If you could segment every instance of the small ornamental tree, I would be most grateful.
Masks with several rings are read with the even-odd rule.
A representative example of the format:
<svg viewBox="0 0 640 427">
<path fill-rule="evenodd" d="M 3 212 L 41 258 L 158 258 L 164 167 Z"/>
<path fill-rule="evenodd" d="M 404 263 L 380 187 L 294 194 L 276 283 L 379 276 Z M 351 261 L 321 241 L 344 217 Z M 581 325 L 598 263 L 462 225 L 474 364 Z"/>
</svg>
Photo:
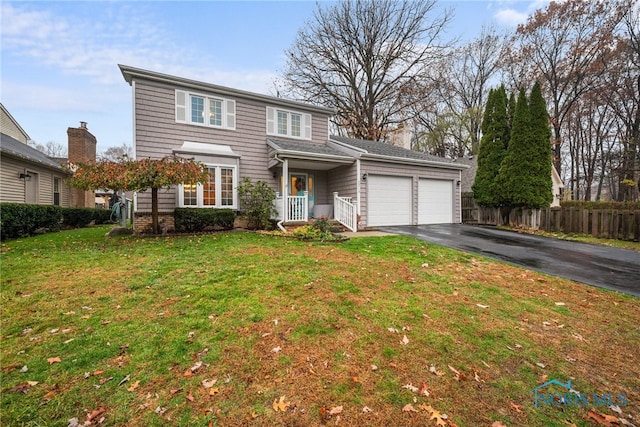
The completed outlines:
<svg viewBox="0 0 640 427">
<path fill-rule="evenodd" d="M 203 183 L 207 178 L 207 171 L 203 164 L 192 159 L 171 156 L 157 159 L 126 160 L 121 162 L 107 161 L 101 161 L 94 163 L 79 163 L 74 166 L 74 174 L 66 181 L 69 185 L 83 190 L 108 189 L 116 191 L 144 191 L 150 188 L 152 192 L 152 229 L 154 234 L 159 234 L 158 211 L 158 189 L 184 183 L 188 184 Z"/>
</svg>

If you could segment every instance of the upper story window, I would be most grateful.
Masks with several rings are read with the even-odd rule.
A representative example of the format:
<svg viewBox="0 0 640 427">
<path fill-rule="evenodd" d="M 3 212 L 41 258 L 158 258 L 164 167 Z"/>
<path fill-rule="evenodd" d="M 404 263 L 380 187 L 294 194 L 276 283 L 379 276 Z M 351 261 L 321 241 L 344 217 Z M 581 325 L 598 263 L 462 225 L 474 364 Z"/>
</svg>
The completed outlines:
<svg viewBox="0 0 640 427">
<path fill-rule="evenodd" d="M 176 122 L 226 129 L 235 129 L 235 101 L 228 99 L 177 90 L 175 92 L 175 118 Z"/>
<path fill-rule="evenodd" d="M 267 107 L 267 134 L 292 138 L 311 140 L 311 115 L 303 113 L 270 107 Z"/>
</svg>

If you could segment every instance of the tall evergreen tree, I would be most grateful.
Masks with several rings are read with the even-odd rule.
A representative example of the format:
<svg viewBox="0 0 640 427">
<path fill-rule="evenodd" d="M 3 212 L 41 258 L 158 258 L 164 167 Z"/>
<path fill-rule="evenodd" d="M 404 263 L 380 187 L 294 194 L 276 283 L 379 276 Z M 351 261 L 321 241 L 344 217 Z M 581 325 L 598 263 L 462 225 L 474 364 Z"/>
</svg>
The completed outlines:
<svg viewBox="0 0 640 427">
<path fill-rule="evenodd" d="M 533 196 L 529 182 L 528 175 L 530 168 L 531 156 L 529 140 L 530 140 L 530 117 L 527 98 L 524 89 L 521 89 L 517 98 L 511 131 L 511 136 L 507 154 L 504 158 L 500 168 L 496 183 L 499 189 L 502 201 L 504 206 L 511 207 L 524 206 Z"/>
<path fill-rule="evenodd" d="M 502 85 L 499 89 L 491 90 L 485 108 L 482 125 L 483 135 L 480 144 L 478 156 L 478 168 L 472 189 L 475 201 L 481 206 L 494 207 L 501 205 L 500 194 L 496 185 L 496 180 L 502 161 L 506 155 L 509 142 L 509 126 L 506 90 Z"/>
<path fill-rule="evenodd" d="M 534 190 L 535 195 L 531 207 L 548 207 L 553 200 L 551 175 L 552 171 L 551 133 L 551 129 L 549 125 L 549 117 L 546 106 L 539 83 L 535 82 L 530 95 L 529 106 L 531 121 L 532 143 L 536 149 L 535 159 L 531 161 L 532 169 L 530 174 Z"/>
</svg>

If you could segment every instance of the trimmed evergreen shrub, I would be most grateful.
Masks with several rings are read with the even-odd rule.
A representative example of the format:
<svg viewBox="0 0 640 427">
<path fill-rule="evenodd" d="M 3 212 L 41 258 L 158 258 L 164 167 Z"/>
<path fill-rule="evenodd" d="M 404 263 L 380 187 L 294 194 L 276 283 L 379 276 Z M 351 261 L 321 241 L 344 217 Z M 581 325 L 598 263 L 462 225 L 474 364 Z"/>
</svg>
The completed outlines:
<svg viewBox="0 0 640 427">
<path fill-rule="evenodd" d="M 37 205 L 10 203 L 0 204 L 0 239 L 24 237 L 32 235 L 38 230 L 57 231 L 60 229 L 60 223 L 62 219 L 62 210 L 59 206 L 47 205 Z"/>
<path fill-rule="evenodd" d="M 77 228 L 81 228 L 86 227 L 92 222 L 94 215 L 95 208 L 62 208 L 63 221 L 63 225 L 68 227 Z"/>
<path fill-rule="evenodd" d="M 110 209 L 101 209 L 95 208 L 97 209 L 94 209 L 92 218 L 94 222 L 96 225 L 101 224 L 106 224 L 111 223 L 113 222 L 111 218 L 112 212 Z"/>
<path fill-rule="evenodd" d="M 241 212 L 247 219 L 249 229 L 265 229 L 271 226 L 271 220 L 277 212 L 274 207 L 274 203 L 276 196 L 275 190 L 269 187 L 265 181 L 258 180 L 254 183 L 248 177 L 244 177 L 237 188 Z"/>
<path fill-rule="evenodd" d="M 174 221 L 176 232 L 199 232 L 206 231 L 217 228 L 227 230 L 233 229 L 235 218 L 235 213 L 230 209 L 214 209 L 192 208 L 176 208 L 174 211 Z"/>
</svg>

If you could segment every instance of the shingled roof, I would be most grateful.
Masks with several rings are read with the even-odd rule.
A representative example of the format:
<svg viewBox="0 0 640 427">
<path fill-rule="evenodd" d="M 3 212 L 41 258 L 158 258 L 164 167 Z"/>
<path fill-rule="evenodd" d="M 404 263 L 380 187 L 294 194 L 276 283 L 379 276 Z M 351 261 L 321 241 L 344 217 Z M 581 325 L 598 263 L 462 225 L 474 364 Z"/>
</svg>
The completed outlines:
<svg viewBox="0 0 640 427">
<path fill-rule="evenodd" d="M 387 143 L 378 141 L 364 140 L 339 136 L 331 136 L 329 140 L 347 148 L 350 148 L 361 153 L 366 155 L 379 156 L 387 158 L 393 158 L 399 160 L 405 159 L 408 161 L 414 161 L 436 163 L 446 165 L 450 164 L 453 168 L 460 169 L 466 168 L 466 166 L 455 164 L 452 160 L 440 157 L 434 156 L 424 153 L 410 150 Z"/>
<path fill-rule="evenodd" d="M 0 151 L 3 155 L 7 155 L 61 171 L 65 170 L 57 163 L 43 153 L 3 133 L 0 136 Z"/>
<path fill-rule="evenodd" d="M 331 147 L 326 144 L 322 144 L 303 142 L 289 141 L 269 139 L 270 145 L 274 148 L 285 151 L 328 156 L 348 157 L 348 155 L 343 152 Z"/>
</svg>

